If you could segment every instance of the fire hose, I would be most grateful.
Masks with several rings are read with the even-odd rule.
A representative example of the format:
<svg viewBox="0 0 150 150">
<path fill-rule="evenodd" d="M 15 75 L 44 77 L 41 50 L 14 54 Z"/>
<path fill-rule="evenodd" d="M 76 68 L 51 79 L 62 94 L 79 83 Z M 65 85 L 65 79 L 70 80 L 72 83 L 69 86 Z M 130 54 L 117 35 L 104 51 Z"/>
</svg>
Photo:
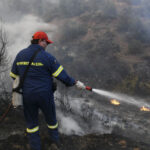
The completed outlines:
<svg viewBox="0 0 150 150">
<path fill-rule="evenodd" d="M 6 117 L 8 113 L 9 112 L 12 105 L 12 104 L 11 102 L 8 106 L 8 107 L 0 118 L 0 123 L 2 123 L 2 122 Z"/>
</svg>

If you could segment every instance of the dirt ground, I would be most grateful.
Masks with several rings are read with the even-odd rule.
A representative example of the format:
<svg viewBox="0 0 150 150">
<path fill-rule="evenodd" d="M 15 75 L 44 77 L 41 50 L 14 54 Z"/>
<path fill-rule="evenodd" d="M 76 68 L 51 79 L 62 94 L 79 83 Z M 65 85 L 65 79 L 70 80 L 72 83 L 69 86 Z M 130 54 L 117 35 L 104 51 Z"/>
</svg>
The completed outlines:
<svg viewBox="0 0 150 150">
<path fill-rule="evenodd" d="M 149 145 L 148 145 L 141 143 L 137 143 L 130 140 L 126 138 L 114 135 L 110 134 L 112 135 L 88 135 L 80 137 L 75 135 L 69 136 L 62 135 L 60 136 L 61 142 L 61 150 L 150 150 Z M 0 150 L 29 150 L 29 146 L 27 138 L 25 135 L 13 135 L 8 138 L 4 140 L 0 140 Z M 41 138 L 42 142 L 42 146 L 43 150 L 48 150 L 49 144 L 49 140 L 47 135 L 42 135 Z"/>
<path fill-rule="evenodd" d="M 72 135 L 70 136 L 60 134 L 61 147 L 60 150 L 150 150 L 150 145 L 141 142 L 137 142 L 125 137 L 114 134 L 107 134 L 99 135 L 91 134 L 83 136 Z M 31 149 L 29 147 L 27 135 L 24 131 L 25 131 L 25 123 L 23 115 L 23 113 L 20 113 L 20 110 L 14 111 L 16 110 L 11 110 L 5 119 L 1 124 L 0 122 L 0 150 L 27 150 Z M 49 144 L 49 139 L 47 131 L 46 126 L 44 126 L 42 118 L 39 119 L 41 119 L 40 126 L 40 132 L 42 144 L 42 150 L 48 150 Z"/>
</svg>

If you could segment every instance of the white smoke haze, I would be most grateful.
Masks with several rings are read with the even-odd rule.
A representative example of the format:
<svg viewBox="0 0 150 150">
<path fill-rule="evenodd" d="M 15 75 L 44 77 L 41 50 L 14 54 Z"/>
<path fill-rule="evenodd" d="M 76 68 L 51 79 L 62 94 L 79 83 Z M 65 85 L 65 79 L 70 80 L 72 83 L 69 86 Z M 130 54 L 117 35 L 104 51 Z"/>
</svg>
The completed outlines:
<svg viewBox="0 0 150 150">
<path fill-rule="evenodd" d="M 69 135 L 73 134 L 76 135 L 84 135 L 92 133 L 100 134 L 104 134 L 108 133 L 108 134 L 112 133 L 112 130 L 117 126 L 121 128 L 123 128 L 124 125 L 115 118 L 116 117 L 113 118 L 108 115 L 104 114 L 106 113 L 102 113 L 97 109 L 99 109 L 96 105 L 94 101 L 94 100 L 87 101 L 85 98 L 75 98 L 69 97 L 68 100 L 67 104 L 61 106 L 61 102 L 59 101 L 66 100 L 67 99 L 61 99 L 58 101 L 56 101 L 57 112 L 58 118 L 60 125 L 60 132 Z M 70 109 L 71 110 L 67 111 L 67 108 L 63 109 L 63 110 L 59 108 L 65 107 L 69 107 L 66 105 L 69 105 Z M 58 96 L 56 95 L 55 95 L 56 97 Z"/>
<path fill-rule="evenodd" d="M 58 101 L 57 99 L 56 103 L 58 120 L 60 125 L 59 128 L 60 132 L 64 134 L 70 135 L 74 134 L 75 135 L 84 135 L 93 133 L 98 134 L 111 134 L 116 128 L 127 132 L 123 133 L 127 135 L 127 133 L 132 131 L 137 133 L 137 129 L 140 135 L 142 133 L 141 129 L 143 129 L 145 125 L 141 124 L 136 124 L 137 118 L 134 117 L 136 113 L 136 112 L 131 111 L 130 113 L 129 111 L 127 117 L 124 113 L 124 110 L 120 110 L 120 112 L 115 109 L 114 111 L 110 104 L 109 108 L 100 103 L 95 103 L 95 101 L 91 99 L 88 101 L 84 98 L 74 98 L 70 97 L 68 98 L 68 102 L 70 107 L 70 111 L 67 111 L 67 109 L 59 109 L 62 108 L 60 100 Z M 104 101 L 108 101 L 105 98 Z M 63 107 L 68 107 L 64 105 Z M 128 115 L 130 116 L 128 119 Z"/>
<path fill-rule="evenodd" d="M 108 123 L 112 125 L 109 129 L 105 129 L 105 125 L 103 125 L 104 121 L 106 121 L 107 118 L 108 117 L 98 111 L 95 106 L 90 101 L 88 104 L 84 98 L 75 98 L 69 97 L 69 102 L 68 102 L 71 109 L 71 111 L 70 112 L 66 112 L 66 110 L 60 110 L 59 108 L 61 107 L 60 102 L 57 101 L 56 103 L 57 109 L 57 114 L 60 126 L 59 127 L 60 132 L 64 134 L 70 135 L 74 134 L 75 135 L 84 135 L 92 133 L 97 133 L 102 134 L 107 133 L 111 133 L 114 126 L 112 123 Z"/>
<path fill-rule="evenodd" d="M 1 17 L 7 22 L 14 22 L 20 19 L 25 15 L 31 14 L 33 15 L 37 15 L 41 17 L 44 13 L 45 14 L 59 2 L 58 0 L 27 0 L 12 0 L 14 1 L 8 0 L 1 0 L 0 5 L 0 17 Z"/>
<path fill-rule="evenodd" d="M 21 19 L 16 22 L 12 23 L 5 23 L 5 27 L 6 33 L 7 34 L 9 43 L 8 48 L 9 55 L 14 58 L 18 52 L 24 48 L 26 48 L 30 43 L 31 38 L 32 40 L 32 36 L 36 31 L 41 30 L 47 32 L 48 36 L 52 39 L 53 33 L 56 29 L 56 26 L 52 24 L 43 22 L 39 17 L 32 15 L 26 15 Z"/>
<path fill-rule="evenodd" d="M 68 135 L 74 134 L 79 135 L 83 135 L 83 130 L 79 125 L 77 121 L 76 121 L 71 117 L 67 116 L 63 116 L 63 115 L 60 111 L 58 114 L 58 117 L 60 125 L 60 129 L 59 130 L 60 132 L 65 134 Z"/>
</svg>

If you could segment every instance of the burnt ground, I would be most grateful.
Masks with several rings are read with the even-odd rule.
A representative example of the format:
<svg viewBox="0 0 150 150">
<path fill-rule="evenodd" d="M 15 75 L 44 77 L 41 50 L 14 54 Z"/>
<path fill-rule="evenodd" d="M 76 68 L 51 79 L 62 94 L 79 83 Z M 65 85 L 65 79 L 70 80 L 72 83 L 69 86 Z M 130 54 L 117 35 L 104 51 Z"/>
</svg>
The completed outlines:
<svg viewBox="0 0 150 150">
<path fill-rule="evenodd" d="M 91 134 L 83 136 L 72 135 L 68 136 L 63 134 L 60 134 L 61 145 L 61 149 L 59 150 L 150 150 L 150 145 L 141 142 L 137 142 L 125 137 L 114 134 L 109 134 L 97 135 Z M 16 111 L 11 109 L 11 110 L 5 119 L 0 125 L 0 150 L 30 150 L 29 146 L 27 136 L 25 132 L 24 131 L 25 127 L 24 116 L 23 118 L 23 113 L 18 110 Z M 43 150 L 47 150 L 49 146 L 49 139 L 45 125 L 43 123 L 43 118 L 40 118 L 40 131 Z"/>
<path fill-rule="evenodd" d="M 61 150 L 148 150 L 150 149 L 148 145 L 141 143 L 134 142 L 124 137 L 119 136 L 111 134 L 109 135 L 94 135 L 78 136 L 73 135 L 71 136 L 62 135 L 60 136 L 62 145 L 61 146 Z M 24 135 L 12 135 L 8 138 L 0 141 L 0 149 L 3 150 L 3 149 L 8 150 L 29 150 L 29 145 L 27 139 L 28 138 Z M 43 134 L 41 137 L 42 140 L 43 150 L 47 150 L 49 143 L 49 141 L 48 136 Z"/>
</svg>

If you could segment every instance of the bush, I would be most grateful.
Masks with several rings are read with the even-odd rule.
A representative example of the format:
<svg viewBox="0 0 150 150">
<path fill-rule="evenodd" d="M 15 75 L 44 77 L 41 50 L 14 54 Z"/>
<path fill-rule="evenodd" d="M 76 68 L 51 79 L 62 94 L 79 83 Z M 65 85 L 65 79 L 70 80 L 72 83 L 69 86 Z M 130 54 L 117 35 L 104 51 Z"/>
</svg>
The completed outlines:
<svg viewBox="0 0 150 150">
<path fill-rule="evenodd" d="M 115 2 L 113 2 L 109 0 L 107 1 L 106 1 L 103 7 L 102 12 L 105 17 L 114 18 L 117 16 L 117 12 L 116 7 L 114 3 Z"/>
<path fill-rule="evenodd" d="M 119 90 L 120 92 L 124 92 L 128 94 L 134 95 L 136 92 L 139 79 L 138 75 L 136 74 L 128 74 L 115 88 L 115 90 Z"/>
<path fill-rule="evenodd" d="M 126 9 L 128 10 L 125 10 L 125 14 L 121 14 L 119 17 L 119 21 L 117 26 L 119 26 L 117 28 L 119 32 L 127 32 L 129 29 L 130 24 L 131 20 L 131 18 L 129 14 L 131 13 L 126 13 L 130 10 Z"/>
<path fill-rule="evenodd" d="M 128 50 L 129 54 L 134 54 L 135 55 L 143 53 L 142 52 L 142 47 L 143 47 L 141 42 L 136 40 L 131 40 L 129 44 L 128 45 Z"/>
<path fill-rule="evenodd" d="M 118 31 L 121 32 L 125 32 L 126 34 L 126 38 L 129 43 L 132 39 L 138 40 L 140 42 L 147 44 L 149 44 L 150 40 L 150 31 L 148 31 L 146 27 L 140 19 L 136 17 L 133 18 L 131 12 L 128 13 L 128 14 L 124 14 L 120 15 L 119 20 L 118 27 Z M 127 13 L 128 10 L 130 11 L 130 9 L 128 9 L 125 12 Z"/>
</svg>

